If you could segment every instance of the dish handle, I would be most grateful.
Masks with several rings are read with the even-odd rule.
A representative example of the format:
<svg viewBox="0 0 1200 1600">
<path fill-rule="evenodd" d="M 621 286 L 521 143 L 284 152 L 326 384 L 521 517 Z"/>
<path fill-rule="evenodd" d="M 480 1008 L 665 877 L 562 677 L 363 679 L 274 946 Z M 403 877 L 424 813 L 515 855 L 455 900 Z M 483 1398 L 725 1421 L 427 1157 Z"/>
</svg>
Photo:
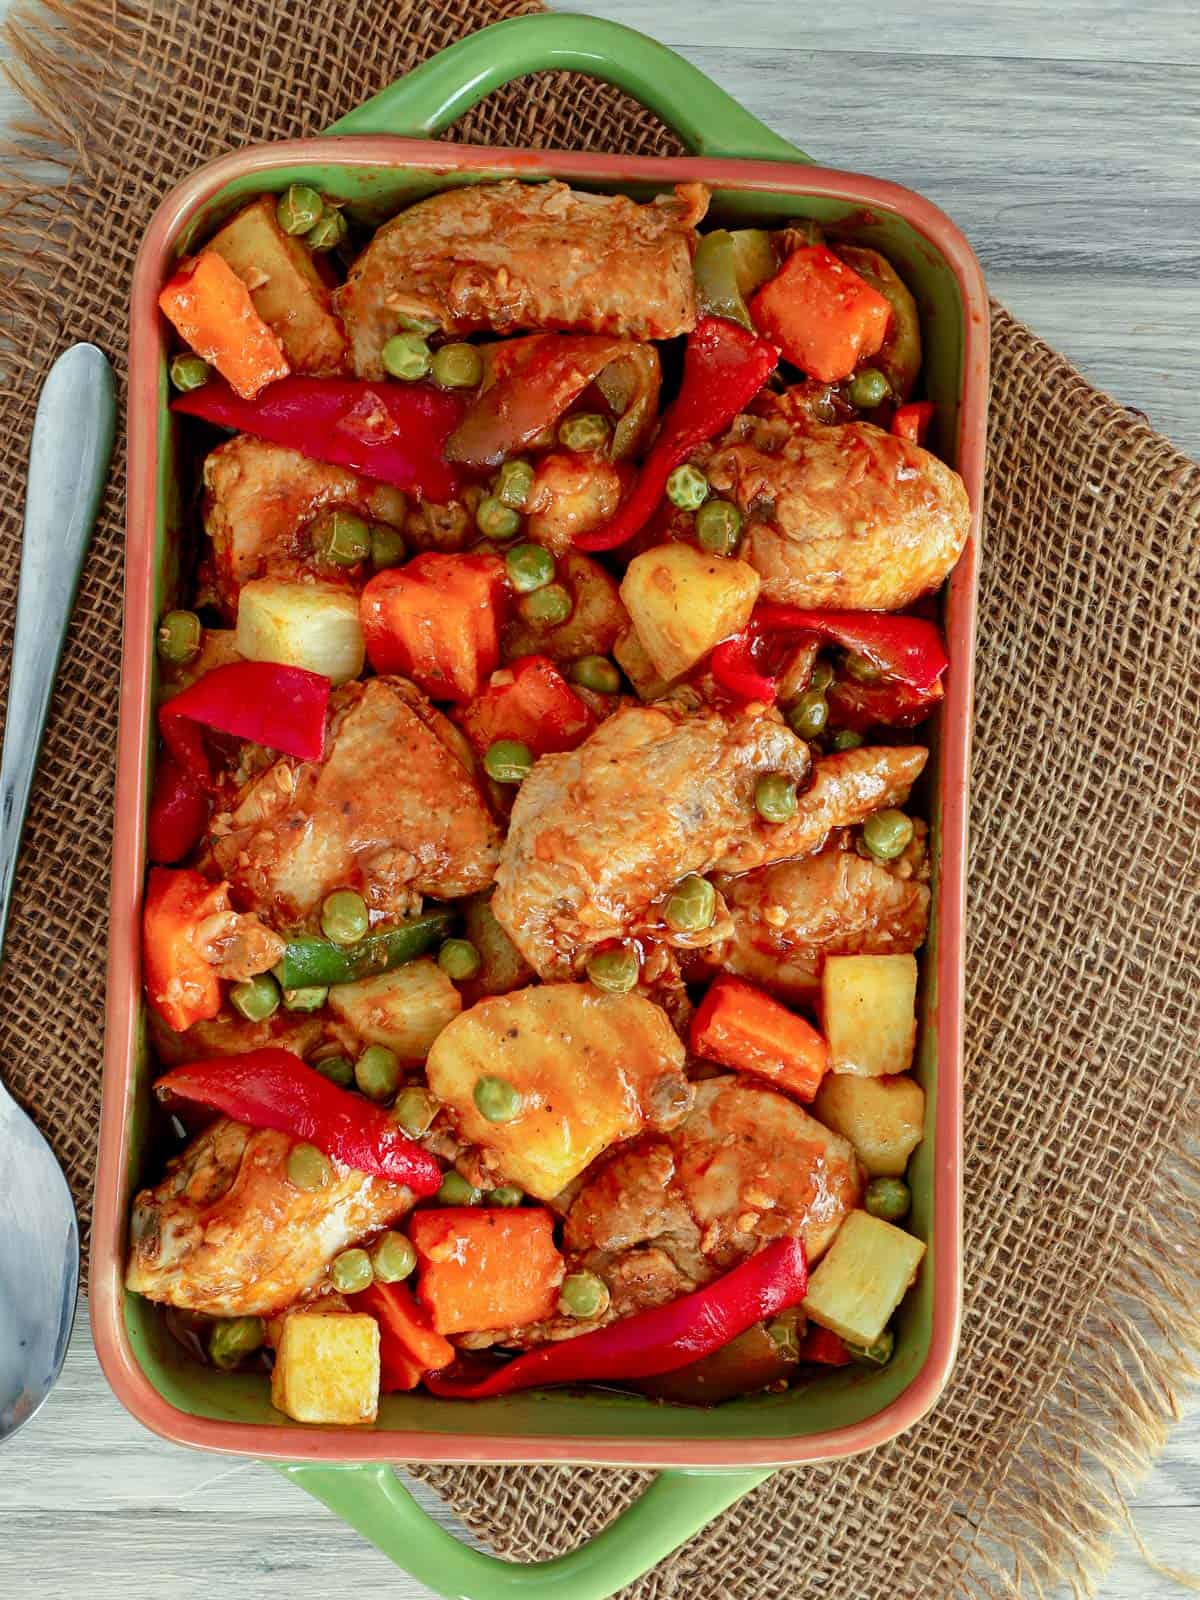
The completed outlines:
<svg viewBox="0 0 1200 1600">
<path fill-rule="evenodd" d="M 391 1561 L 439 1595 L 456 1600 L 604 1600 L 645 1573 L 738 1499 L 771 1475 L 771 1470 L 727 1471 L 670 1470 L 659 1473 L 639 1500 L 585 1545 L 563 1556 L 532 1563 L 512 1562 L 469 1548 L 426 1514 L 389 1464 L 321 1466 L 300 1463 L 280 1465 L 277 1470 L 319 1500 L 378 1547 Z"/>
<path fill-rule="evenodd" d="M 578 72 L 613 84 L 654 112 L 681 140 L 691 153 L 707 156 L 807 162 L 812 159 L 754 117 L 696 67 L 665 46 L 635 30 L 603 19 L 557 13 L 543 13 L 509 19 L 487 26 L 443 50 L 327 129 L 333 135 L 385 134 L 428 138 L 440 133 L 492 91 L 527 73 L 551 69 Z"/>
</svg>

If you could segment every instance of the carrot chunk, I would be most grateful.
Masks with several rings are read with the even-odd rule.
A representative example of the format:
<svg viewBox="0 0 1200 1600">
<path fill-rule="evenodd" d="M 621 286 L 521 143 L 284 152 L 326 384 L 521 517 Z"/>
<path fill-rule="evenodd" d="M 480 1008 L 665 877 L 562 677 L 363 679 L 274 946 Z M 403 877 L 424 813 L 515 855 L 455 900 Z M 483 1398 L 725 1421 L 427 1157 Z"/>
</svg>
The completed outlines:
<svg viewBox="0 0 1200 1600">
<path fill-rule="evenodd" d="M 553 1218 L 547 1209 L 450 1207 L 418 1211 L 410 1218 L 409 1235 L 418 1255 L 419 1275 L 418 1295 L 439 1334 L 482 1331 L 522 1326 L 545 1319 L 555 1311 L 564 1262 L 553 1240 Z"/>
<path fill-rule="evenodd" d="M 482 755 L 497 740 L 512 740 L 525 744 L 537 756 L 573 749 L 592 732 L 595 718 L 549 658 L 531 654 L 494 673 L 488 686 L 461 714 L 462 725 L 476 750 Z"/>
<path fill-rule="evenodd" d="M 426 551 L 401 568 L 386 569 L 368 582 L 360 600 L 360 614 L 368 657 L 377 674 L 400 672 L 414 679 L 434 699 L 465 702 L 474 698 L 497 665 L 505 590 L 503 563 L 492 555 L 452 555 Z"/>
<path fill-rule="evenodd" d="M 722 977 L 712 984 L 692 1020 L 690 1041 L 693 1052 L 731 1068 L 764 1077 L 803 1101 L 812 1101 L 828 1067 L 828 1047 L 823 1037 L 809 1023 L 756 987 L 738 978 Z"/>
<path fill-rule="evenodd" d="M 221 1007 L 221 989 L 217 974 L 197 946 L 195 936 L 203 920 L 230 909 L 227 884 L 211 882 L 196 871 L 155 867 L 150 871 L 143 908 L 143 975 L 148 1003 L 170 1029 L 180 1033 L 196 1022 L 214 1017 Z"/>
<path fill-rule="evenodd" d="M 416 1301 L 412 1293 L 403 1282 L 383 1283 L 376 1281 L 353 1296 L 354 1306 L 372 1315 L 380 1326 L 381 1391 L 385 1393 L 415 1389 L 425 1373 L 447 1367 L 455 1360 L 457 1352 L 452 1344 L 433 1329 L 428 1313 Z"/>
<path fill-rule="evenodd" d="M 924 446 L 935 408 L 931 402 L 924 401 L 909 403 L 898 408 L 893 417 L 891 427 L 892 434 L 920 445 Z"/>
<path fill-rule="evenodd" d="M 805 373 L 824 382 L 835 382 L 849 376 L 861 360 L 876 353 L 884 342 L 891 314 L 888 301 L 824 245 L 803 247 L 788 257 L 780 271 L 754 296 L 749 308 L 756 329 L 781 348 L 783 355 Z"/>
<path fill-rule="evenodd" d="M 266 384 L 289 375 L 291 369 L 278 338 L 254 308 L 249 289 L 228 263 L 213 251 L 206 250 L 184 263 L 159 294 L 159 306 L 189 346 L 214 366 L 241 398 L 253 399 Z"/>
</svg>

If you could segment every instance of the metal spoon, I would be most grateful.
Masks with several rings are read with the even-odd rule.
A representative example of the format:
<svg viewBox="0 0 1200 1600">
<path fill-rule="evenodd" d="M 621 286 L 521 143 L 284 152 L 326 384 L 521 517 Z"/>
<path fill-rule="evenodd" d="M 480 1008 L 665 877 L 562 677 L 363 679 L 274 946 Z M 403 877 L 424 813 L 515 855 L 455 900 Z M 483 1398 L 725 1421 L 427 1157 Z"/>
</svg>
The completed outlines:
<svg viewBox="0 0 1200 1600">
<path fill-rule="evenodd" d="M 19 845 L 61 651 L 111 455 L 115 424 L 114 380 L 108 361 L 95 346 L 77 343 L 57 360 L 46 380 L 37 409 L 32 440 L 8 703 L 0 765 L 0 952 L 7 924 Z M 78 1287 L 79 1227 L 66 1179 L 50 1148 L 32 1121 L 0 1084 L 0 1442 L 12 1434 L 37 1411 L 61 1371 L 72 1326 Z"/>
</svg>

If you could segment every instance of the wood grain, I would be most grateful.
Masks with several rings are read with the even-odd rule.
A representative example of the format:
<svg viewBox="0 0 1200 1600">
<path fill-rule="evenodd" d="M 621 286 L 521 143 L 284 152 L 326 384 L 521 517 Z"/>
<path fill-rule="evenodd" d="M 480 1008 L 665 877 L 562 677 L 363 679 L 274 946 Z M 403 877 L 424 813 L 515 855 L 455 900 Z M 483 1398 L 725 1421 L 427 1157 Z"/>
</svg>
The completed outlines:
<svg viewBox="0 0 1200 1600">
<path fill-rule="evenodd" d="M 965 228 L 998 297 L 1088 374 L 1192 454 L 1200 456 L 1200 310 L 1195 241 L 1200 235 L 1200 29 L 1193 0 L 926 0 L 919 8 L 878 0 L 805 8 L 780 0 L 561 0 L 560 9 L 610 16 L 680 49 L 747 106 L 820 160 L 889 177 L 931 196 Z M 62 1381 L 40 1416 L 0 1456 L 0 1594 L 88 1594 L 95 1600 L 210 1600 L 213 1594 L 265 1600 L 306 1593 L 352 1593 L 361 1600 L 420 1600 L 426 1593 L 322 1508 L 263 1467 L 186 1452 L 153 1438 L 120 1409 L 107 1390 L 81 1316 Z M 1136 1527 L 1161 1561 L 1200 1573 L 1200 1410 L 1189 1411 L 1133 1507 Z M 1181 1592 L 1122 1543 L 1100 1591 L 1103 1600 L 1171 1600 Z M 0 88 L 0 127 L 19 109 L 10 91 Z"/>
</svg>

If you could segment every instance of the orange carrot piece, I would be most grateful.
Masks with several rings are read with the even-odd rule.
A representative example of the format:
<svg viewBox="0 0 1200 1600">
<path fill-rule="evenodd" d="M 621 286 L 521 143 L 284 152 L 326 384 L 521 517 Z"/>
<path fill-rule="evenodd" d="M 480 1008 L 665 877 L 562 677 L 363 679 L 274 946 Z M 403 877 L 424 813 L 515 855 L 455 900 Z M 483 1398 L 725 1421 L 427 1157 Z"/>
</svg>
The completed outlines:
<svg viewBox="0 0 1200 1600">
<path fill-rule="evenodd" d="M 435 700 L 468 701 L 475 697 L 499 660 L 499 639 L 506 594 L 503 564 L 493 555 L 424 552 L 401 568 L 386 569 L 370 580 L 361 596 L 360 613 L 368 657 L 376 673 L 402 673 L 412 678 Z"/>
<path fill-rule="evenodd" d="M 898 408 L 893 417 L 891 427 L 892 434 L 920 445 L 924 445 L 935 409 L 931 402 L 924 401 L 909 403 Z"/>
<path fill-rule="evenodd" d="M 876 353 L 883 344 L 892 311 L 887 300 L 824 245 L 803 247 L 788 257 L 780 271 L 753 297 L 749 309 L 756 329 L 780 347 L 784 356 L 808 375 L 824 382 L 836 382 L 849 376 L 863 359 Z"/>
<path fill-rule="evenodd" d="M 227 262 L 215 252 L 208 249 L 184 263 L 159 294 L 160 308 L 191 348 L 214 366 L 241 398 L 253 399 L 266 384 L 289 375 L 291 369 L 278 338 L 254 308 L 249 290 Z"/>
<path fill-rule="evenodd" d="M 461 722 L 477 753 L 484 755 L 491 744 L 503 739 L 525 743 L 536 756 L 573 749 L 589 735 L 595 726 L 593 715 L 548 657 L 533 655 L 523 657 L 494 673 L 485 691 L 462 710 Z"/>
<path fill-rule="evenodd" d="M 540 1321 L 554 1312 L 564 1271 L 562 1258 L 553 1239 L 553 1218 L 548 1210 L 523 1207 L 517 1209 L 454 1207 L 417 1211 L 410 1220 L 409 1235 L 419 1258 L 419 1300 L 430 1312 L 434 1329 L 443 1334 L 503 1329 Z"/>
<path fill-rule="evenodd" d="M 426 1372 L 440 1370 L 454 1362 L 457 1353 L 453 1345 L 432 1328 L 428 1314 L 403 1282 L 386 1284 L 376 1281 L 353 1296 L 354 1307 L 371 1314 L 380 1325 L 381 1387 L 384 1392 L 414 1389 Z"/>
<path fill-rule="evenodd" d="M 211 882 L 196 871 L 154 867 L 150 872 L 143 905 L 143 975 L 148 1004 L 173 1031 L 182 1032 L 196 1022 L 217 1016 L 221 1002 L 221 987 L 215 968 L 205 960 L 195 943 L 196 930 L 205 919 L 230 909 L 227 884 Z"/>
<path fill-rule="evenodd" d="M 693 1017 L 689 1042 L 694 1053 L 740 1071 L 764 1077 L 801 1100 L 812 1101 L 828 1068 L 828 1048 L 825 1039 L 809 1023 L 756 987 L 738 978 L 721 977 L 713 983 Z"/>
</svg>

